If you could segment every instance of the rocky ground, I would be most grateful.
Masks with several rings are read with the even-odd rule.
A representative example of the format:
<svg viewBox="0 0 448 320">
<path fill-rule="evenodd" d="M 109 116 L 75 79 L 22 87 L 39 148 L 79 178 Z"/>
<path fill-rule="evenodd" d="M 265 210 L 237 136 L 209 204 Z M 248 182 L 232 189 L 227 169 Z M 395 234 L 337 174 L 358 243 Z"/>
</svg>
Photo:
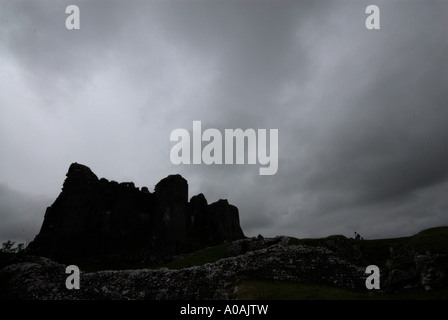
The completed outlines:
<svg viewBox="0 0 448 320">
<path fill-rule="evenodd" d="M 326 284 L 351 290 L 365 291 L 365 269 L 368 263 L 359 241 L 337 236 L 316 244 L 301 244 L 289 237 L 263 238 L 251 238 L 234 241 L 227 248 L 227 257 L 213 263 L 176 270 L 164 268 L 158 269 L 120 270 L 85 272 L 81 270 L 79 290 L 68 290 L 65 284 L 67 277 L 66 266 L 43 257 L 29 256 L 15 257 L 9 260 L 0 271 L 0 298 L 5 299 L 71 299 L 134 299 L 138 300 L 205 299 L 235 299 L 238 288 L 236 284 L 238 279 L 269 279 L 308 282 Z M 446 261 L 447 255 L 416 252 L 412 250 L 396 252 L 391 251 L 382 268 L 381 281 L 383 290 L 391 290 L 412 286 L 428 290 L 445 283 L 447 269 L 439 261 Z"/>
</svg>

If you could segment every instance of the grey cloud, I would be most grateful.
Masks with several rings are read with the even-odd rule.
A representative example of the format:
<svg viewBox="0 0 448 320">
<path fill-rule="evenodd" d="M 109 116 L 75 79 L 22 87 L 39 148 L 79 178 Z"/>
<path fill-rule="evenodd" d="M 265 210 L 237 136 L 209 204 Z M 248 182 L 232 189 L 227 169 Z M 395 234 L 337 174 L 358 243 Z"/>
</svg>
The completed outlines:
<svg viewBox="0 0 448 320">
<path fill-rule="evenodd" d="M 446 60 L 447 50 L 446 4 L 441 2 L 377 2 L 381 9 L 381 30 L 369 31 L 364 28 L 366 2 L 327 1 L 259 1 L 79 2 L 81 13 L 81 30 L 72 33 L 64 28 L 66 2 L 28 2 L 2 1 L 2 42 L 0 48 L 9 77 L 0 79 L 6 93 L 1 98 L 4 118 L 0 120 L 0 142 L 4 149 L 0 157 L 2 178 L 5 184 L 31 195 L 38 189 L 51 197 L 56 197 L 70 162 L 78 161 L 87 165 L 100 176 L 119 181 L 133 180 L 137 185 L 151 187 L 169 173 L 180 173 L 189 181 L 190 197 L 202 191 L 210 203 L 224 197 L 239 207 L 243 227 L 248 234 L 321 236 L 341 232 L 351 237 L 353 230 L 372 237 L 393 236 L 448 222 L 444 216 L 448 155 L 447 127 L 448 105 Z M 279 129 L 279 170 L 275 176 L 258 176 L 259 165 L 225 166 L 172 165 L 169 160 L 170 132 L 177 128 L 192 129 L 192 120 L 201 120 L 204 128 L 232 128 Z"/>
<path fill-rule="evenodd" d="M 13 190 L 4 184 L 0 184 L 0 218 L 1 222 L 0 227 L 0 243 L 10 240 L 17 242 L 30 242 L 38 232 L 43 221 L 43 214 L 45 211 L 46 207 L 50 205 L 49 200 L 51 199 L 32 196 L 18 191 Z"/>
</svg>

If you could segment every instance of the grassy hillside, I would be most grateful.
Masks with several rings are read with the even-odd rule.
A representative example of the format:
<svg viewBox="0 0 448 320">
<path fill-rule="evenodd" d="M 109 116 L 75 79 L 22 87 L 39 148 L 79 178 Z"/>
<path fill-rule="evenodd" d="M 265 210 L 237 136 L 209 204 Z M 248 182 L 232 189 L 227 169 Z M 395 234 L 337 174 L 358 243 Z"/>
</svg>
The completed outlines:
<svg viewBox="0 0 448 320">
<path fill-rule="evenodd" d="M 443 253 L 448 254 L 448 227 L 437 227 L 422 231 L 413 236 L 397 238 L 356 241 L 361 250 L 368 260 L 383 265 L 390 255 L 391 248 L 397 252 L 410 248 L 414 248 L 415 250 L 423 253 L 427 251 L 434 253 Z M 163 266 L 172 269 L 180 269 L 193 266 L 203 265 L 207 263 L 211 263 L 226 257 L 226 249 L 230 244 L 223 244 L 215 247 L 208 248 L 194 252 Z M 329 240 L 346 237 L 339 235 L 333 235 L 324 238 L 306 239 L 300 239 L 291 237 L 288 244 L 293 245 L 320 246 L 326 246 Z"/>
<path fill-rule="evenodd" d="M 240 300 L 446 300 L 448 297 L 448 288 L 443 288 L 427 292 L 417 289 L 409 289 L 394 293 L 368 292 L 359 292 L 346 290 L 328 285 L 287 281 L 250 279 L 240 281 L 235 284 L 238 288 L 237 292 L 235 297 Z"/>
<path fill-rule="evenodd" d="M 365 292 L 356 292 L 321 284 L 259 279 L 243 279 L 235 281 L 231 287 L 230 295 L 238 299 L 263 299 L 267 300 L 278 299 L 284 300 L 293 299 L 315 299 L 320 300 L 324 299 L 377 300 L 406 299 L 410 300 L 423 299 L 448 299 L 448 287 L 436 289 L 426 292 L 419 288 L 408 289 L 393 293 Z M 413 236 L 387 239 L 367 240 L 356 241 L 364 257 L 369 263 L 384 267 L 392 251 L 397 255 L 408 250 L 412 250 L 422 253 L 426 252 L 448 254 L 448 227 L 438 227 L 422 231 Z M 230 244 L 225 244 L 209 248 L 192 253 L 176 261 L 163 266 L 173 269 L 181 269 L 187 267 L 203 265 L 226 257 L 226 249 Z M 339 238 L 347 240 L 344 236 L 336 235 L 324 238 L 312 239 L 304 239 L 290 238 L 288 245 L 325 246 L 330 242 Z M 448 258 L 442 261 L 448 270 Z M 393 263 L 401 263 L 398 258 Z"/>
<path fill-rule="evenodd" d="M 162 266 L 171 269 L 179 269 L 203 265 L 207 263 L 212 263 L 226 257 L 226 248 L 230 245 L 227 243 L 216 246 L 204 249 L 194 252 L 185 256 L 180 259 L 174 261 Z"/>
</svg>

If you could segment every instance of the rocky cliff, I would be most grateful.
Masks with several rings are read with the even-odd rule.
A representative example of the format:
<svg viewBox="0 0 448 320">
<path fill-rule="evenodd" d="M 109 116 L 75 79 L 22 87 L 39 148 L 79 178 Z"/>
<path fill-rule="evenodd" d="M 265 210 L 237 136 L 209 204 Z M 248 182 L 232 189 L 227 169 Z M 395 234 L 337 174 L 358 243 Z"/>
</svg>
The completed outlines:
<svg viewBox="0 0 448 320">
<path fill-rule="evenodd" d="M 438 299 L 446 299 L 448 284 L 448 227 L 430 228 L 410 237 L 370 240 L 349 239 L 339 234 L 319 239 L 300 239 L 284 236 L 272 238 L 245 238 L 240 226 L 238 209 L 223 199 L 209 205 L 203 194 L 197 194 L 188 201 L 188 182 L 179 175 L 171 175 L 157 183 L 152 194 L 146 187 L 139 189 L 131 182 L 121 183 L 100 179 L 86 166 L 74 163 L 70 166 L 62 191 L 54 203 L 47 209 L 41 231 L 26 250 L 17 254 L 0 252 L 0 299 L 239 299 L 238 287 L 245 281 L 274 281 L 286 286 L 290 284 L 313 284 L 313 289 L 326 291 L 331 287 L 362 294 L 361 298 L 397 298 L 392 294 L 399 293 L 398 298 L 408 296 L 409 292 L 425 299 L 430 295 Z M 66 288 L 66 265 L 76 264 L 81 268 L 80 289 L 70 290 Z M 377 265 L 380 271 L 381 290 L 367 291 L 365 268 L 370 265 Z M 134 262 L 118 266 L 112 262 L 124 260 Z M 181 269 L 172 270 L 160 266 Z"/>
<path fill-rule="evenodd" d="M 179 175 L 171 175 L 160 181 L 152 194 L 146 187 L 138 188 L 131 182 L 120 183 L 103 178 L 99 179 L 88 167 L 74 162 L 69 169 L 61 192 L 53 204 L 47 208 L 41 230 L 28 248 L 28 254 L 49 257 L 57 261 L 68 262 L 81 258 L 99 259 L 103 257 L 112 257 L 143 261 L 163 259 L 181 253 L 227 241 L 245 238 L 240 226 L 238 209 L 224 199 L 209 205 L 203 195 L 194 196 L 189 203 L 188 198 L 188 182 Z"/>
</svg>

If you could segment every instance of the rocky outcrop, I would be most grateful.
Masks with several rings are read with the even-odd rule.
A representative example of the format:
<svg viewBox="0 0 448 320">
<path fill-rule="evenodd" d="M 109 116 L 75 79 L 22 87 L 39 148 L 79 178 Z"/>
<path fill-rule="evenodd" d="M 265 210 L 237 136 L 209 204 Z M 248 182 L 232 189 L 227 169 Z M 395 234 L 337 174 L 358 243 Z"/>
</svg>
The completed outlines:
<svg viewBox="0 0 448 320">
<path fill-rule="evenodd" d="M 425 252 L 424 254 L 416 251 L 412 248 L 407 249 L 397 254 L 392 250 L 390 258 L 387 260 L 385 270 L 387 275 L 384 280 L 385 288 L 388 291 L 396 291 L 396 290 L 422 287 L 427 291 L 442 287 L 447 284 L 447 276 L 446 278 L 448 256 L 446 254 Z"/>
<path fill-rule="evenodd" d="M 391 250 L 384 265 L 374 257 L 366 257 L 366 253 L 358 241 L 339 236 L 309 241 L 286 237 L 265 238 L 259 237 L 236 240 L 226 246 L 226 257 L 213 263 L 176 270 L 164 268 L 157 269 L 124 270 L 85 272 L 81 267 L 80 290 L 69 290 L 64 286 L 68 275 L 65 272 L 66 266 L 44 257 L 17 255 L 10 255 L 0 268 L 0 299 L 110 299 L 161 300 L 184 299 L 193 300 L 216 299 L 237 299 L 239 280 L 251 279 L 260 280 L 280 280 L 328 285 L 355 291 L 370 297 L 413 288 L 425 295 L 427 290 L 446 287 L 447 262 L 448 256 L 443 253 L 420 253 L 414 248 Z M 365 286 L 366 276 L 366 266 L 371 263 L 379 264 L 381 273 L 381 290 L 368 291 Z M 199 196 L 196 200 L 203 202 L 203 197 Z"/>
<path fill-rule="evenodd" d="M 239 239 L 244 238 L 244 234 L 243 234 L 239 224 L 239 218 L 238 209 L 234 206 L 229 204 L 227 200 L 222 199 L 212 204 L 208 204 L 203 194 L 192 197 L 187 207 L 189 232 L 191 235 L 195 243 L 220 243 L 229 239 Z"/>
<path fill-rule="evenodd" d="M 196 196 L 188 203 L 188 182 L 179 175 L 170 175 L 157 184 L 152 194 L 147 187 L 138 188 L 131 182 L 120 183 L 103 178 L 99 179 L 88 167 L 74 162 L 69 168 L 61 193 L 52 205 L 47 208 L 41 230 L 28 248 L 28 253 L 47 257 L 64 262 L 79 258 L 98 258 L 107 256 L 135 260 L 167 259 L 173 255 L 212 245 L 221 242 L 244 238 L 239 222 L 238 209 L 224 200 L 208 205 L 203 195 Z"/>
<path fill-rule="evenodd" d="M 231 286 L 239 279 L 251 278 L 314 282 L 328 284 L 349 289 L 364 289 L 364 268 L 355 265 L 341 258 L 331 250 L 321 247 L 310 247 L 299 245 L 288 245 L 289 239 L 285 237 L 280 237 L 263 243 L 259 241 L 254 247 L 259 246 L 259 249 L 204 265 L 177 270 L 161 269 L 156 270 L 146 269 L 138 270 L 104 271 L 89 273 L 81 272 L 79 290 L 67 290 L 65 286 L 65 266 L 44 258 L 33 258 L 12 264 L 0 271 L 0 279 L 3 283 L 4 290 L 0 292 L 0 297 L 8 299 L 131 299 L 144 300 L 187 299 L 191 300 L 216 299 L 234 299 L 231 293 L 235 291 Z"/>
</svg>

